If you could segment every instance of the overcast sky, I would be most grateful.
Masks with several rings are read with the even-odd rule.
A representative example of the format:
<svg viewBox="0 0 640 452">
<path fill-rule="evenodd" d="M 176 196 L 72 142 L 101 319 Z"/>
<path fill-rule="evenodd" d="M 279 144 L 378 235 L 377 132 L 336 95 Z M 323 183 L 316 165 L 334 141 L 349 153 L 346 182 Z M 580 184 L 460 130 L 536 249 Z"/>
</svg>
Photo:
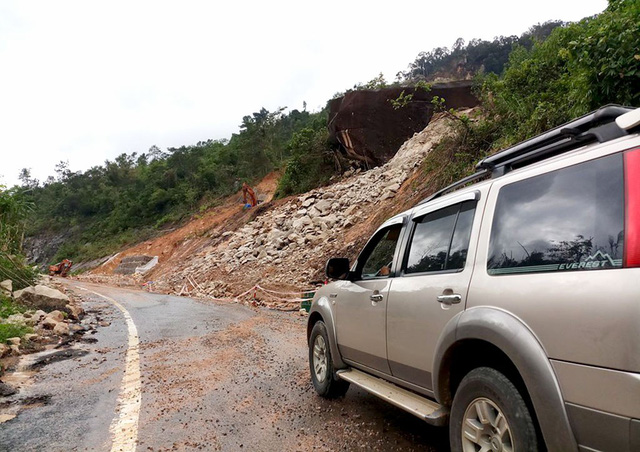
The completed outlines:
<svg viewBox="0 0 640 452">
<path fill-rule="evenodd" d="M 450 47 L 458 37 L 490 39 L 499 35 L 519 35 L 535 23 L 558 19 L 572 22 L 604 10 L 607 0 L 513 2 L 509 1 L 400 1 L 380 3 L 368 1 L 326 0 L 322 2 L 284 1 L 108 1 L 0 1 L 0 184 L 13 185 L 21 168 L 28 167 L 40 181 L 53 174 L 56 162 L 68 160 L 71 171 L 85 170 L 123 153 L 146 152 L 153 144 L 163 149 L 210 139 L 229 138 L 237 129 L 243 117 L 264 107 L 272 111 L 279 107 L 302 109 L 303 101 L 314 111 L 320 109 L 333 94 L 374 78 L 381 71 L 389 82 L 421 52 L 440 46 Z"/>
</svg>

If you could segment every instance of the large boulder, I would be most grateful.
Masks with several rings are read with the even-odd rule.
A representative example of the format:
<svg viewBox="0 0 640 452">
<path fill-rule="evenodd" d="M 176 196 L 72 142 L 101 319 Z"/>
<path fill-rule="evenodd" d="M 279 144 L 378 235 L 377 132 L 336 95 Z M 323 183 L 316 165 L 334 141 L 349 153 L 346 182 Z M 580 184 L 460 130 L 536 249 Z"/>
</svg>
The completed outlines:
<svg viewBox="0 0 640 452">
<path fill-rule="evenodd" d="M 61 292 L 43 285 L 36 285 L 36 287 L 30 286 L 22 290 L 17 291 L 13 294 L 16 301 L 21 304 L 30 308 L 43 310 L 48 312 L 54 310 L 64 310 L 65 306 L 71 301 L 68 296 Z"/>
</svg>

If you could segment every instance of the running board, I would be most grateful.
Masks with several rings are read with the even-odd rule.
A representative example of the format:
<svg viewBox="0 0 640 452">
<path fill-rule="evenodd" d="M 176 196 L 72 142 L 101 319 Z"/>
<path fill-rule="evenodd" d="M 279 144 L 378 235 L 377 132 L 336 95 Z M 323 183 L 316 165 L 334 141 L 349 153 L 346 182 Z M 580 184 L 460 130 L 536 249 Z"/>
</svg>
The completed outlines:
<svg viewBox="0 0 640 452">
<path fill-rule="evenodd" d="M 422 419 L 431 425 L 440 426 L 446 425 L 448 421 L 449 409 L 427 398 L 406 390 L 388 382 L 355 369 L 351 369 L 339 370 L 336 374 L 343 380 L 350 382 L 392 404 Z"/>
</svg>

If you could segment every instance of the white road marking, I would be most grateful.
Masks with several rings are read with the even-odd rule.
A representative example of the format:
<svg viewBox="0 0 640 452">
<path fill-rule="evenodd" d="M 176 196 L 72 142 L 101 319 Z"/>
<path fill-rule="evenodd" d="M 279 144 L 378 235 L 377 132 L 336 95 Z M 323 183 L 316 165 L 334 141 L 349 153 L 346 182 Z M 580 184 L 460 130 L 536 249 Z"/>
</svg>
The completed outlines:
<svg viewBox="0 0 640 452">
<path fill-rule="evenodd" d="M 110 432 L 113 438 L 111 452 L 134 452 L 137 446 L 138 422 L 141 403 L 141 378 L 139 354 L 139 339 L 136 327 L 129 313 L 122 304 L 111 298 L 94 291 L 90 291 L 114 304 L 124 315 L 128 329 L 128 348 L 126 354 L 125 373 L 123 377 L 122 384 L 116 407 L 116 415 L 110 424 Z"/>
</svg>

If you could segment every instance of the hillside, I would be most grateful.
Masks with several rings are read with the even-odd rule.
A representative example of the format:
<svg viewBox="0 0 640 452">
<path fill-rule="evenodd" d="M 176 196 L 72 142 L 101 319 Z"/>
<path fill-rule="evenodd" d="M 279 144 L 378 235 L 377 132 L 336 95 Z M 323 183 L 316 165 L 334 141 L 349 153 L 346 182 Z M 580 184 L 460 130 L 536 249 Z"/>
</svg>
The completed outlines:
<svg viewBox="0 0 640 452">
<path fill-rule="evenodd" d="M 478 159 L 608 104 L 640 105 L 639 9 L 636 1 L 611 0 L 605 12 L 571 24 L 545 23 L 523 41 L 499 40 L 489 47 L 475 39 L 465 47 L 458 41 L 452 50 L 436 49 L 425 55 L 427 72 L 406 74 L 390 86 L 381 76 L 338 95 L 320 112 L 278 109 L 272 113 L 264 109 L 244 117 L 239 132 L 229 140 L 211 140 L 164 151 L 154 147 L 141 154 L 125 154 L 85 172 L 71 172 L 63 161 L 57 169 L 58 176 L 41 183 L 22 173 L 23 186 L 0 191 L 5 205 L 19 207 L 20 215 L 7 214 L 5 234 L 12 245 L 6 256 L 24 253 L 41 265 L 67 257 L 88 267 L 107 261 L 115 252 L 126 250 L 97 272 L 108 273 L 122 256 L 157 255 L 161 265 L 147 276 L 159 290 L 181 292 L 193 286 L 210 295 L 228 295 L 241 286 L 251 286 L 259 277 L 296 286 L 322 276 L 319 270 L 330 251 L 352 256 L 373 227 L 390 214 L 415 202 L 419 197 L 469 173 Z M 434 111 L 446 114 L 458 125 L 454 133 L 437 144 L 438 159 L 424 159 L 421 171 L 411 176 L 407 168 L 396 174 L 398 145 L 429 121 Z M 423 80 L 433 80 L 476 52 L 484 56 L 463 71 L 476 71 L 473 83 L 463 81 L 466 90 L 474 93 L 483 117 L 475 122 L 446 110 L 456 102 L 452 91 L 438 91 L 441 87 Z M 243 181 L 255 185 L 274 170 L 268 191 L 276 200 L 248 212 L 242 211 L 237 203 L 237 190 Z M 25 267 L 12 257 L 0 265 L 7 276 Z M 505 62 L 501 74 L 488 71 L 488 61 L 495 57 Z M 185 282 L 186 268 L 209 285 L 205 288 L 199 280 Z M 286 264 L 297 270 L 278 278 Z M 407 185 L 406 178 L 420 178 L 420 183 Z M 320 252 L 309 249 L 319 244 L 327 244 Z M 395 189 L 383 194 L 384 182 Z M 378 217 L 370 219 L 372 205 Z M 363 187 L 363 197 L 356 196 Z"/>
<path fill-rule="evenodd" d="M 451 119 L 441 113 L 422 131 L 416 134 L 400 147 L 394 158 L 384 165 L 365 172 L 349 171 L 332 184 L 307 193 L 260 205 L 253 211 L 244 211 L 232 196 L 226 205 L 208 212 L 202 217 L 169 234 L 125 250 L 110 262 L 81 277 L 95 281 L 106 281 L 127 285 L 141 285 L 149 281 L 148 290 L 176 294 L 183 293 L 205 298 L 226 298 L 235 296 L 258 284 L 266 288 L 287 292 L 296 292 L 313 286 L 312 282 L 324 279 L 323 271 L 326 258 L 333 256 L 346 256 L 353 259 L 369 236 L 386 218 L 411 206 L 428 194 L 433 188 L 422 182 L 426 174 L 420 169 L 424 158 L 451 130 Z M 121 258 L 138 254 L 159 255 L 159 264 L 146 275 L 128 276 L 112 275 Z M 257 297 L 270 304 L 287 306 L 274 297 L 262 291 Z M 271 176 L 262 183 L 268 185 Z"/>
</svg>

